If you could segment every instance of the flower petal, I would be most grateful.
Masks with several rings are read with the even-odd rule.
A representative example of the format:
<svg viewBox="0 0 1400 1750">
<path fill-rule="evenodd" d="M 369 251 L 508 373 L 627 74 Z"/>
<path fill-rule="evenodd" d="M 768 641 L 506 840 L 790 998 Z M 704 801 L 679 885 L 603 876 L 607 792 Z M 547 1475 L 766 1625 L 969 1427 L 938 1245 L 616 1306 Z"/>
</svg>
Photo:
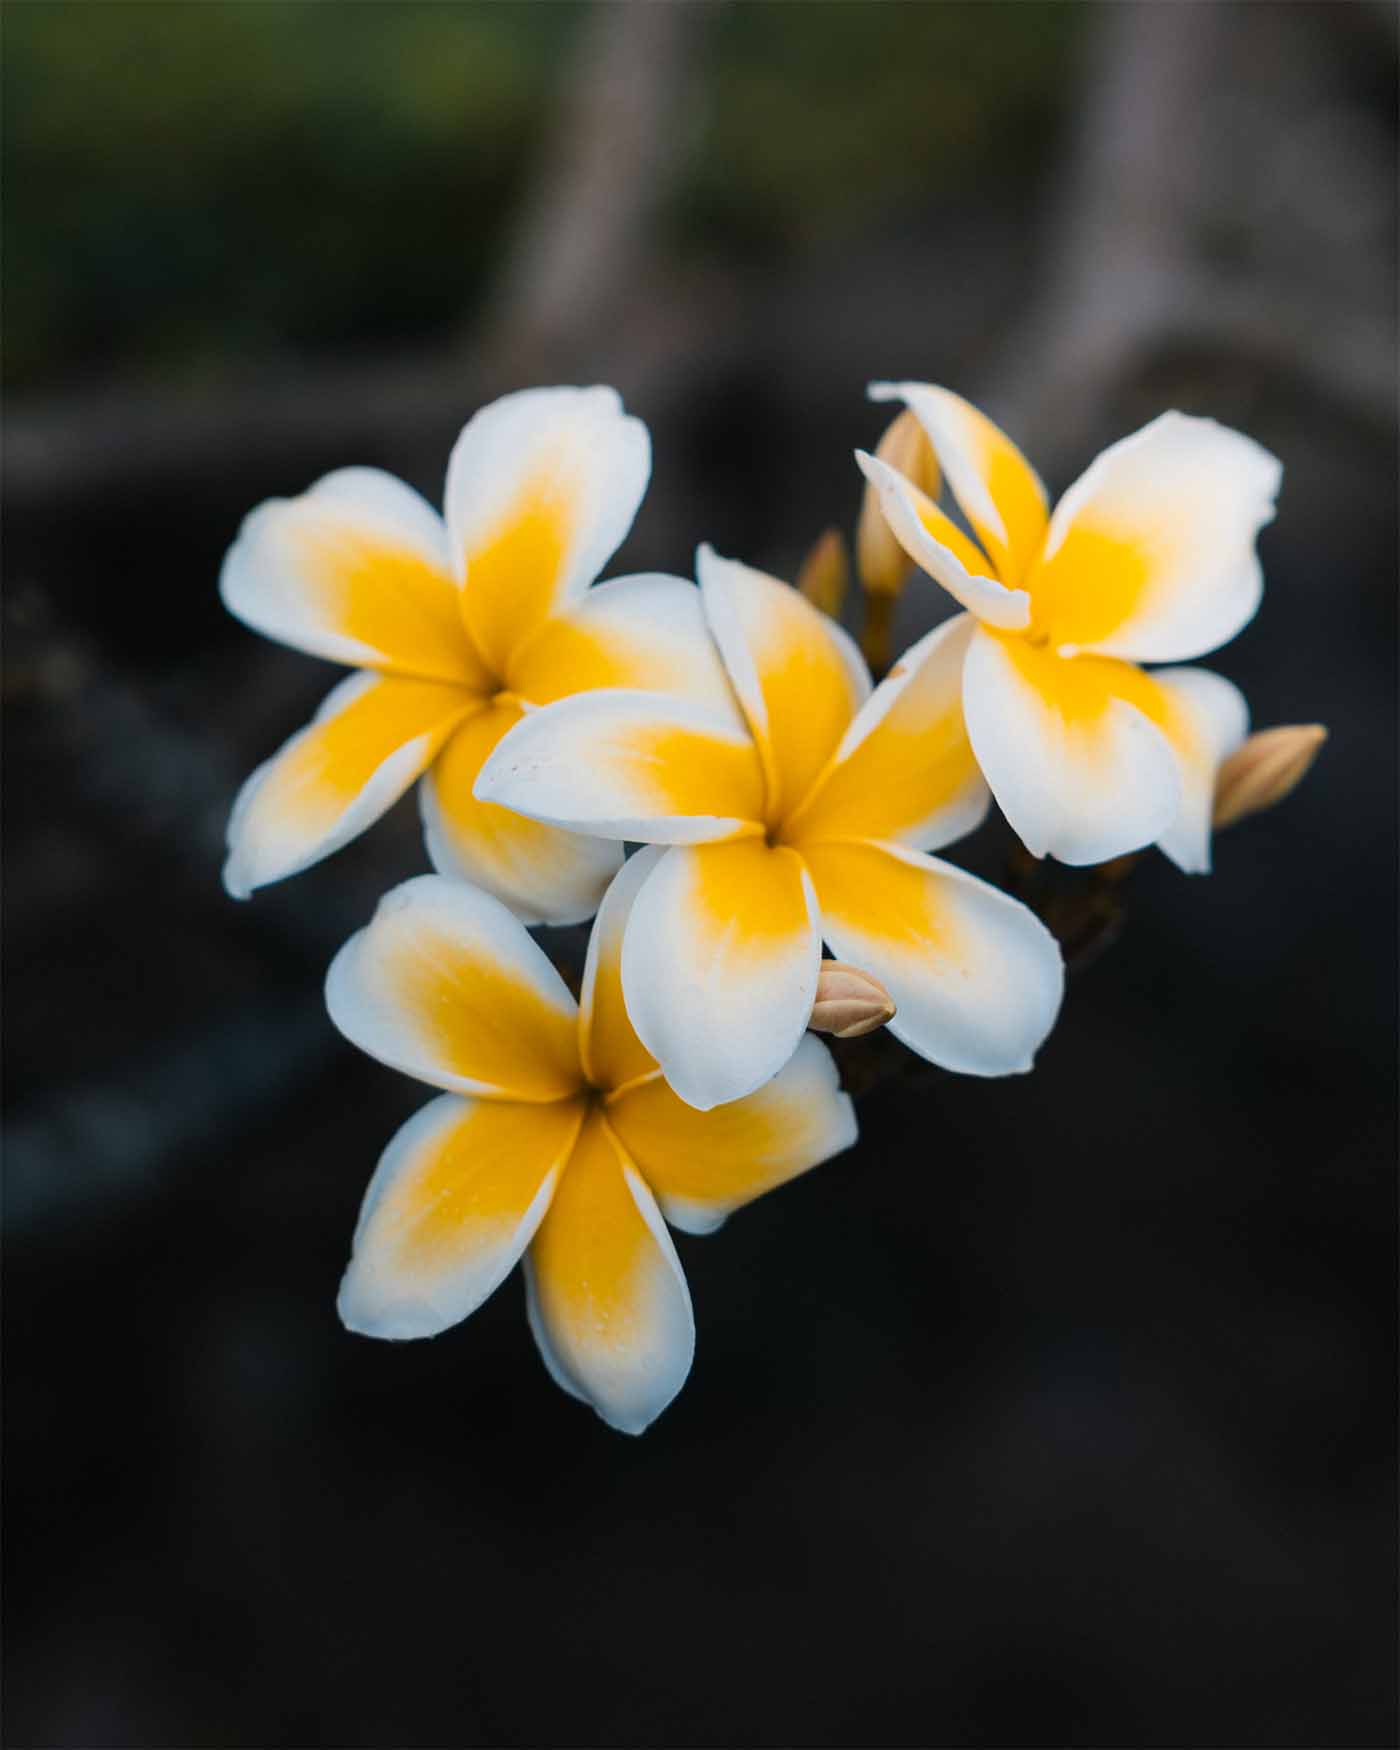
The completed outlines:
<svg viewBox="0 0 1400 1750">
<path fill-rule="evenodd" d="M 446 516 L 453 562 L 462 584 L 462 612 L 475 644 L 492 673 L 506 674 L 512 653 L 552 615 L 591 584 L 628 532 L 650 474 L 650 439 L 643 423 L 623 413 L 619 397 L 610 387 L 532 389 L 504 396 L 477 413 L 464 428 L 451 453 L 446 484 Z"/>
<path fill-rule="evenodd" d="M 427 766 L 457 723 L 476 708 L 476 700 L 462 689 L 439 683 L 359 672 L 342 681 L 327 696 L 312 721 L 248 778 L 235 801 L 227 831 L 228 855 L 222 877 L 230 895 L 244 899 L 258 887 L 302 871 L 350 841 L 388 810 Z"/>
<path fill-rule="evenodd" d="M 972 745 L 991 790 L 1014 830 L 1035 856 L 1050 854 L 1069 864 L 1093 864 L 1154 842 L 1174 822 L 1182 799 L 1178 765 L 1164 734 L 1166 700 L 1148 676 L 1131 664 L 1092 657 L 1062 658 L 1049 649 L 979 630 L 970 643 L 964 669 L 964 711 Z"/>
<path fill-rule="evenodd" d="M 509 911 L 494 898 L 471 887 L 436 876 L 422 876 L 402 884 L 383 898 L 370 924 L 341 947 L 326 976 L 326 1000 L 332 1021 L 346 1037 L 373 1057 L 416 1078 L 453 1091 L 512 1100 L 541 1102 L 562 1099 L 580 1088 L 576 1004 L 551 962 Z"/>
<path fill-rule="evenodd" d="M 937 627 L 907 650 L 851 723 L 829 769 L 783 831 L 787 842 L 858 838 L 888 839 L 931 850 L 974 831 L 985 815 L 990 797 L 967 735 L 962 708 L 962 669 L 976 620 L 965 613 Z"/>
<path fill-rule="evenodd" d="M 248 515 L 222 566 L 219 593 L 230 612 L 257 631 L 296 648 L 343 663 L 457 682 L 482 692 L 488 680 L 462 628 L 443 522 L 414 490 L 382 470 L 351 467 L 326 476 L 298 498 L 268 500 Z"/>
<path fill-rule="evenodd" d="M 628 1016 L 622 991 L 621 956 L 626 927 L 637 893 L 666 851 L 660 847 L 646 847 L 632 855 L 617 873 L 599 907 L 588 945 L 580 997 L 580 1055 L 586 1075 L 595 1086 L 608 1090 L 619 1089 L 639 1076 L 658 1071 L 655 1061 L 641 1043 Z"/>
<path fill-rule="evenodd" d="M 529 1323 L 553 1379 L 592 1406 L 605 1422 L 624 1433 L 639 1434 L 670 1404 L 689 1374 L 694 1352 L 694 1319 L 683 1271 L 653 1197 L 598 1110 L 587 1121 L 547 1215 L 526 1256 Z"/>
<path fill-rule="evenodd" d="M 1042 562 L 1031 583 L 1038 623 L 1044 622 L 1053 644 L 1067 653 L 1086 651 L 1144 661 L 1182 661 L 1203 654 L 1232 638 L 1255 614 L 1262 591 L 1262 572 L 1255 549 L 1256 534 L 1273 518 L 1282 465 L 1252 439 L 1212 421 L 1169 412 L 1102 453 L 1063 497 L 1051 520 Z"/>
<path fill-rule="evenodd" d="M 1030 622 L 1030 597 L 1022 588 L 1010 589 L 993 576 L 993 565 L 925 494 L 879 458 L 857 450 L 856 460 L 879 498 L 880 508 L 893 534 L 913 560 L 961 604 L 986 624 L 1008 630 L 1024 629 Z"/>
<path fill-rule="evenodd" d="M 793 1057 L 773 1079 L 745 1098 L 701 1112 L 684 1103 L 660 1077 L 629 1089 L 608 1105 L 608 1119 L 655 1195 L 668 1221 L 685 1232 L 710 1233 L 735 1209 L 853 1145 L 858 1131 L 851 1098 L 840 1091 L 836 1066 L 828 1049 L 810 1034 L 804 1034 Z"/>
<path fill-rule="evenodd" d="M 513 693 L 531 705 L 538 706 L 581 692 L 605 687 L 679 694 L 716 711 L 738 727 L 742 724 L 732 689 L 705 618 L 700 591 L 688 580 L 661 574 L 639 574 L 599 584 L 544 624 L 511 661 L 507 680 Z"/>
<path fill-rule="evenodd" d="M 1149 679 L 1166 694 L 1170 704 L 1165 730 L 1178 759 L 1182 782 L 1182 804 L 1174 822 L 1157 840 L 1158 847 L 1185 873 L 1206 873 L 1210 870 L 1212 821 L 1217 774 L 1222 761 L 1242 744 L 1249 730 L 1249 710 L 1243 695 L 1231 682 L 1210 671 L 1192 668 L 1155 670 Z"/>
<path fill-rule="evenodd" d="M 764 799 L 763 774 L 752 738 L 719 714 L 687 700 L 641 691 L 603 690 L 567 698 L 528 714 L 487 759 L 474 789 L 478 800 L 495 802 L 535 819 L 607 837 L 657 843 L 698 843 L 759 831 Z"/>
<path fill-rule="evenodd" d="M 530 1105 L 442 1095 L 403 1124 L 383 1154 L 366 1193 L 338 1300 L 339 1316 L 349 1329 L 373 1337 L 403 1339 L 432 1336 L 467 1317 L 491 1294 L 517 1262 L 541 1224 L 587 1111 L 582 1098 Z"/>
<path fill-rule="evenodd" d="M 932 385 L 908 382 L 871 384 L 868 394 L 875 401 L 902 400 L 925 429 L 953 493 L 1005 583 L 1013 586 L 1021 582 L 1040 551 L 1047 524 L 1048 502 L 1043 484 L 1020 451 L 988 417 L 970 403 L 946 389 Z"/>
<path fill-rule="evenodd" d="M 727 844 L 672 848 L 659 862 L 636 896 L 623 943 L 622 976 L 627 1012 L 638 1035 L 681 1099 L 702 1110 L 742 1097 L 768 1081 L 792 1055 L 806 1027 L 816 988 L 820 953 L 810 884 L 800 857 L 791 850 L 747 838 Z"/>
<path fill-rule="evenodd" d="M 706 616 L 764 762 L 767 785 L 766 819 L 774 824 L 799 803 L 828 760 L 871 688 L 865 661 L 846 633 L 789 585 L 701 546 L 696 563 Z"/>
<path fill-rule="evenodd" d="M 809 848 L 808 860 L 820 907 L 822 934 L 836 955 L 869 971 L 887 987 L 898 1009 L 888 1029 L 923 1058 L 960 1073 L 997 1076 L 1030 1070 L 1035 1053 L 1055 1021 L 1063 992 L 1063 965 L 1056 940 L 1025 906 L 988 884 L 948 864 L 896 844 L 829 844 Z"/>
<path fill-rule="evenodd" d="M 463 723 L 428 770 L 418 792 L 431 864 L 440 874 L 481 887 L 509 907 L 523 923 L 580 923 L 591 917 L 622 859 L 618 844 L 541 823 L 493 803 L 478 801 L 472 792 L 482 765 L 500 741 L 525 715 L 519 706 L 499 699 Z"/>
</svg>

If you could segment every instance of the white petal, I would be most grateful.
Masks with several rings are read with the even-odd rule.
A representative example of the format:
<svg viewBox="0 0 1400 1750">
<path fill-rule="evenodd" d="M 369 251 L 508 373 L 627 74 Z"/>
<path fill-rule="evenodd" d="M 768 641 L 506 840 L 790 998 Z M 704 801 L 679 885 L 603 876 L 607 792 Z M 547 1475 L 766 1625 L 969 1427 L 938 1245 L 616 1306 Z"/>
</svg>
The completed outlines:
<svg viewBox="0 0 1400 1750">
<path fill-rule="evenodd" d="M 662 858 L 636 895 L 623 942 L 622 975 L 627 1012 L 639 1037 L 681 1098 L 701 1111 L 748 1094 L 770 1079 L 791 1057 L 807 1025 L 816 989 L 820 954 L 810 882 L 798 854 L 753 838 L 724 844 L 674 847 Z"/>
<path fill-rule="evenodd" d="M 694 1319 L 683 1270 L 654 1199 L 604 1119 L 596 1112 L 586 1125 L 548 1213 L 525 1258 L 529 1322 L 551 1377 L 567 1391 L 591 1405 L 605 1422 L 622 1432 L 639 1435 L 670 1403 L 687 1378 L 694 1355 Z"/>
<path fill-rule="evenodd" d="M 383 898 L 369 926 L 350 939 L 339 952 L 326 975 L 326 1001 L 333 1023 L 358 1047 L 381 1061 L 419 1079 L 453 1091 L 525 1101 L 548 1101 L 567 1097 L 581 1086 L 576 1005 L 554 966 L 503 904 L 472 887 L 435 876 L 422 876 L 401 885 Z"/>
<path fill-rule="evenodd" d="M 873 383 L 867 392 L 874 401 L 902 400 L 923 426 L 948 483 L 986 551 L 991 555 L 1001 579 L 1008 584 L 1020 583 L 1038 555 L 1045 535 L 1048 504 L 1043 484 L 1019 449 L 983 412 L 949 390 L 928 383 Z"/>
<path fill-rule="evenodd" d="M 1262 593 L 1262 572 L 1255 549 L 1256 535 L 1273 518 L 1282 465 L 1252 439 L 1212 421 L 1170 412 L 1103 452 L 1064 496 L 1051 518 L 1042 567 L 1031 583 L 1039 619 L 1044 618 L 1054 645 L 1065 651 L 1089 651 L 1141 661 L 1180 661 L 1196 657 L 1228 641 L 1255 615 Z"/>
<path fill-rule="evenodd" d="M 1212 818 L 1216 780 L 1221 762 L 1244 742 L 1249 726 L 1249 710 L 1243 695 L 1231 682 L 1212 672 L 1193 668 L 1157 670 L 1149 678 L 1169 695 L 1176 707 L 1166 729 L 1178 759 L 1182 781 L 1182 805 L 1172 826 L 1156 841 L 1160 849 L 1186 873 L 1206 873 L 1210 870 Z"/>
<path fill-rule="evenodd" d="M 366 1193 L 337 1307 L 347 1328 L 373 1337 L 402 1339 L 432 1336 L 465 1318 L 488 1297 L 516 1264 L 541 1223 L 583 1123 L 585 1108 L 582 1100 L 526 1105 L 442 1095 L 405 1123 L 385 1150 Z"/>
<path fill-rule="evenodd" d="M 398 676 L 357 673 L 344 680 L 326 697 L 313 720 L 249 777 L 236 798 L 227 830 L 228 856 L 223 873 L 225 887 L 234 898 L 246 898 L 257 888 L 306 869 L 349 842 L 386 812 L 431 762 L 457 725 L 476 708 L 476 701 L 461 688 Z"/>
<path fill-rule="evenodd" d="M 721 715 L 689 701 L 646 692 L 605 690 L 573 696 L 531 713 L 505 737 L 486 762 L 475 785 L 474 796 L 552 824 L 605 837 L 656 843 L 700 843 L 759 831 L 765 793 L 758 754 L 750 736 Z"/>
<path fill-rule="evenodd" d="M 857 462 L 878 495 L 881 510 L 893 534 L 913 560 L 957 600 L 985 624 L 1016 631 L 1030 624 L 1030 596 L 1022 589 L 1009 589 L 993 576 L 994 568 L 920 490 L 878 458 L 857 450 Z"/>
<path fill-rule="evenodd" d="M 356 467 L 330 473 L 298 498 L 269 500 L 250 513 L 224 560 L 219 590 L 229 612 L 265 635 L 329 660 L 482 687 L 487 679 L 461 625 L 445 530 L 437 513 L 407 485 L 381 470 Z"/>
<path fill-rule="evenodd" d="M 1154 842 L 1174 821 L 1182 800 L 1178 765 L 1162 729 L 1145 713 L 1155 707 L 1150 679 L 1131 665 L 1087 657 L 1065 659 L 1015 638 L 1000 638 L 980 629 L 970 643 L 964 670 L 964 712 L 972 745 L 995 799 L 1024 844 L 1036 856 L 1052 855 L 1069 864 L 1094 864 Z"/>
<path fill-rule="evenodd" d="M 650 441 L 645 425 L 626 414 L 612 388 L 534 388 L 507 395 L 479 411 L 460 433 L 449 462 L 445 500 L 451 555 L 463 584 L 462 611 L 477 648 L 493 672 L 504 674 L 526 639 L 592 582 L 628 533 L 650 474 Z"/>
<path fill-rule="evenodd" d="M 961 870 L 900 845 L 833 844 L 811 847 L 809 862 L 821 912 L 821 932 L 836 955 L 873 973 L 888 989 L 897 1009 L 888 1029 L 918 1054 L 950 1070 L 987 1077 L 1027 1071 L 1056 1018 L 1063 993 L 1063 964 L 1056 940 L 1023 904 Z"/>
<path fill-rule="evenodd" d="M 765 1085 L 746 1097 L 702 1112 L 683 1102 L 659 1076 L 630 1088 L 607 1106 L 610 1123 L 656 1196 L 668 1222 L 688 1233 L 711 1233 L 732 1211 L 854 1145 L 858 1131 L 851 1098 L 842 1092 L 832 1054 L 811 1034 L 806 1032 L 789 1062 Z"/>
</svg>

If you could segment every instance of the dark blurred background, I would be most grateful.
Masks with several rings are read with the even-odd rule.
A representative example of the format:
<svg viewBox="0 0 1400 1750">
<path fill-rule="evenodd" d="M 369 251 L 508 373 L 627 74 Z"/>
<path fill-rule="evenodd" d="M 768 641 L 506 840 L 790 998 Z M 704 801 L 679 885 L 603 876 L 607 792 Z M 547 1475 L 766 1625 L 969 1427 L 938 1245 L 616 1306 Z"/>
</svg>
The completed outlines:
<svg viewBox="0 0 1400 1750">
<path fill-rule="evenodd" d="M 1393 1745 L 1396 11 L 1389 4 L 873 5 L 9 5 L 6 9 L 6 494 L 8 1742 L 24 1746 L 847 1745 Z M 616 1437 L 550 1385 L 533 1351 L 515 1278 L 469 1324 L 427 1345 L 384 1347 L 345 1334 L 332 1305 L 361 1193 L 382 1144 L 425 1094 L 341 1043 L 320 1007 L 322 969 L 386 887 L 425 866 L 412 803 L 327 865 L 237 906 L 218 887 L 223 820 L 240 779 L 303 721 L 336 673 L 248 635 L 217 604 L 218 561 L 248 507 L 352 461 L 387 465 L 437 499 L 450 440 L 480 402 L 528 381 L 614 381 L 654 434 L 655 484 L 615 569 L 686 569 L 697 539 L 789 575 L 824 524 L 854 525 L 859 480 L 849 452 L 883 425 L 862 390 L 881 375 L 941 380 L 989 407 L 1060 491 L 1099 447 L 1172 404 L 1244 427 L 1287 464 L 1261 616 L 1215 664 L 1247 689 L 1258 725 L 1322 719 L 1333 739 L 1290 803 L 1223 836 L 1208 881 L 1145 861 L 1120 941 L 1080 975 L 1034 1076 L 994 1084 L 922 1072 L 867 1095 L 860 1148 L 682 1250 L 700 1323 L 693 1380 L 644 1440 Z M 950 605 L 916 579 L 899 610 L 911 637 Z M 996 824 L 954 855 L 995 874 L 1007 843 Z"/>
</svg>

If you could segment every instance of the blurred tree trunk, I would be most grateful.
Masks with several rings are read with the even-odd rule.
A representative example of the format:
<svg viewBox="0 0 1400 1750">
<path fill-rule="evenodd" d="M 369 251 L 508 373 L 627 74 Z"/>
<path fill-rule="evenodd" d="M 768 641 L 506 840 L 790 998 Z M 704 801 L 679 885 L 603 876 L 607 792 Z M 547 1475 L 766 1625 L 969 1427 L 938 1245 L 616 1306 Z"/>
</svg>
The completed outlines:
<svg viewBox="0 0 1400 1750">
<path fill-rule="evenodd" d="M 1326 101 L 1328 67 L 1273 64 L 1280 22 L 1273 7 L 1150 2 L 1100 6 L 1076 135 L 1051 212 L 1043 250 L 1043 293 L 1031 300 L 1025 324 L 1007 345 L 985 393 L 988 403 L 1034 453 L 1073 457 L 1083 452 L 1114 402 L 1131 390 L 1165 348 L 1184 347 L 1252 365 L 1260 375 L 1279 374 L 1369 422 L 1388 429 L 1393 420 L 1392 335 L 1385 321 L 1353 321 L 1339 333 L 1329 287 L 1285 286 L 1263 264 L 1223 266 L 1213 258 L 1214 232 L 1221 215 L 1246 228 L 1260 216 L 1249 212 L 1249 178 L 1259 172 L 1246 145 L 1229 151 L 1234 132 L 1220 110 L 1237 92 L 1228 67 L 1264 68 L 1271 136 L 1287 130 L 1290 76 L 1307 79 L 1314 107 Z M 1309 52 L 1307 40 L 1299 40 L 1293 60 Z"/>
<path fill-rule="evenodd" d="M 653 223 L 679 161 L 688 109 L 687 99 L 705 27 L 716 9 L 715 0 L 601 0 L 592 9 L 557 127 L 550 138 L 523 207 L 501 281 L 488 352 L 522 360 L 565 361 L 588 348 L 654 274 Z M 513 377 L 532 374 L 526 367 L 505 373 Z"/>
<path fill-rule="evenodd" d="M 556 123 L 522 207 L 515 240 L 506 246 L 502 281 L 487 332 L 462 335 L 449 350 L 364 363 L 321 365 L 276 375 L 214 396 L 120 389 L 64 395 L 11 409 L 6 434 L 6 484 L 11 510 L 67 504 L 76 495 L 119 492 L 158 477 L 164 485 L 254 462 L 262 473 L 311 474 L 328 456 L 377 458 L 433 446 L 445 450 L 467 410 L 525 379 L 564 372 L 589 353 L 606 352 L 614 382 L 627 395 L 660 376 L 664 390 L 683 380 L 685 325 L 712 323 L 714 310 L 679 299 L 658 319 L 652 224 L 676 170 L 703 32 L 720 0 L 600 0 L 587 20 Z"/>
</svg>

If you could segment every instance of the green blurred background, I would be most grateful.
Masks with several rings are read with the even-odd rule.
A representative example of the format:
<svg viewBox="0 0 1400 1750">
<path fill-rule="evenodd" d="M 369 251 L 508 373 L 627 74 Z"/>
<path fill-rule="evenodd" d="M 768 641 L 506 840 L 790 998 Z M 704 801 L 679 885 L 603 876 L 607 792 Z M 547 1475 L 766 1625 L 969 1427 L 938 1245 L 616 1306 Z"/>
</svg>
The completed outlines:
<svg viewBox="0 0 1400 1750">
<path fill-rule="evenodd" d="M 430 335 L 452 337 L 481 314 L 551 117 L 565 98 L 587 11 L 573 4 L 210 4 L 14 5 L 7 20 L 11 225 L 32 243 L 10 266 L 7 294 L 9 372 L 14 385 L 91 382 L 91 373 L 138 372 L 151 381 L 217 383 L 290 353 L 314 356 Z M 781 6 L 735 6 L 704 28 L 705 75 L 666 122 L 683 149 L 661 222 L 663 251 L 685 262 L 717 253 L 782 264 L 817 244 L 847 240 L 912 197 L 1025 177 L 1073 101 L 1068 74 L 1089 20 L 1075 7 L 1028 3 L 998 22 L 983 7 L 838 4 L 800 20 Z"/>
<path fill-rule="evenodd" d="M 545 1744 L 1380 1745 L 1394 1743 L 1396 16 L 1390 4 L 173 4 L 11 4 L 4 9 L 6 1013 L 7 1741 L 39 1747 Z M 437 499 L 449 443 L 476 405 L 524 382 L 613 381 L 653 432 L 655 478 L 615 570 L 687 570 L 697 540 L 789 576 L 823 526 L 854 527 L 860 484 L 850 453 L 882 428 L 863 386 L 888 375 L 942 381 L 988 406 L 1060 492 L 1098 449 L 1172 404 L 1244 427 L 1286 462 L 1261 616 L 1212 663 L 1245 687 L 1258 724 L 1323 719 L 1333 738 L 1288 806 L 1224 835 L 1208 882 L 1144 861 L 1121 939 L 1080 975 L 1034 1075 L 1002 1083 L 915 1074 L 866 1096 L 858 1149 L 681 1250 L 698 1309 L 698 1366 L 679 1401 L 640 1443 L 611 1435 L 544 1378 L 510 1282 L 463 1328 L 429 1345 L 372 1345 L 338 1328 L 333 1295 L 373 1159 L 420 1094 L 337 1039 L 319 998 L 325 963 L 388 887 L 425 863 L 411 803 L 319 868 L 237 907 L 218 887 L 224 819 L 240 780 L 307 717 L 336 675 L 233 624 L 216 602 L 218 562 L 247 509 L 349 462 L 381 463 Z M 900 602 L 900 636 L 921 632 L 951 605 L 919 578 Z M 954 856 L 999 879 L 1007 835 L 994 820 Z"/>
</svg>

